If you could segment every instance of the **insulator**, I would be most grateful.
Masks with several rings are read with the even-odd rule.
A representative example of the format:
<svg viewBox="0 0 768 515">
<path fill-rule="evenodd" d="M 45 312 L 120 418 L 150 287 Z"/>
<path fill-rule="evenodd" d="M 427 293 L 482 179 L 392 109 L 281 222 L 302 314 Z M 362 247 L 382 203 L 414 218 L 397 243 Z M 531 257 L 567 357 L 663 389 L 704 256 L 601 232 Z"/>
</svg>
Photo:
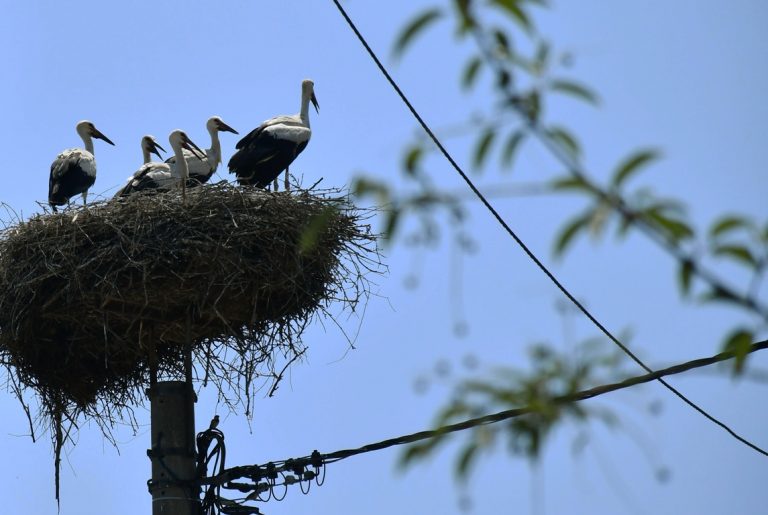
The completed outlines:
<svg viewBox="0 0 768 515">
<path fill-rule="evenodd" d="M 270 483 L 266 482 L 260 482 L 256 487 L 257 492 L 260 493 L 266 492 L 270 490 L 272 488 L 271 487 Z"/>
<path fill-rule="evenodd" d="M 271 462 L 266 465 L 266 477 L 273 480 L 277 479 L 278 475 L 275 464 Z"/>
<path fill-rule="evenodd" d="M 314 450 L 311 455 L 310 458 L 310 462 L 312 466 L 316 469 L 318 469 L 323 465 L 323 461 L 321 456 L 319 452 L 316 450 Z"/>
<path fill-rule="evenodd" d="M 296 476 L 289 474 L 288 474 L 284 476 L 284 480 L 286 485 L 292 485 L 298 482 L 299 480 Z"/>
<path fill-rule="evenodd" d="M 306 470 L 303 475 L 303 479 L 306 480 L 310 480 L 314 479 L 317 475 L 315 472 L 308 470 Z"/>
</svg>

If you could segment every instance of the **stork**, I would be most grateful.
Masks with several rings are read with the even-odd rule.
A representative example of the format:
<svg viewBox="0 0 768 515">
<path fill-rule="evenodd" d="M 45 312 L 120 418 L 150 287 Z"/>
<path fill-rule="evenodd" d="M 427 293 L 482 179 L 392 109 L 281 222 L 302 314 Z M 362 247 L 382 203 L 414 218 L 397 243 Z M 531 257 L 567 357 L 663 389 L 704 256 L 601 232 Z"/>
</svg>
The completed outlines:
<svg viewBox="0 0 768 515">
<path fill-rule="evenodd" d="M 159 151 L 166 151 L 155 140 L 152 136 L 147 135 L 142 138 L 141 143 L 143 158 L 143 165 L 130 177 L 125 185 L 115 194 L 115 198 L 120 197 L 124 197 L 139 191 L 154 190 L 166 190 L 178 185 L 180 181 L 180 176 L 172 174 L 171 168 L 168 164 L 161 162 L 150 162 L 151 152 L 161 158 Z"/>
<path fill-rule="evenodd" d="M 289 189 L 289 166 L 307 145 L 311 136 L 309 117 L 309 103 L 311 102 L 319 114 L 319 106 L 314 91 L 314 83 L 310 80 L 303 80 L 302 87 L 301 108 L 299 114 L 278 116 L 267 120 L 240 140 L 236 146 L 237 150 L 228 163 L 229 172 L 235 174 L 240 185 L 252 185 L 263 188 L 268 186 L 274 181 L 275 191 L 277 187 L 277 177 L 285 169 L 285 190 Z"/>
<path fill-rule="evenodd" d="M 189 179 L 187 182 L 187 187 L 193 187 L 198 186 L 207 182 L 216 170 L 221 161 L 221 146 L 218 134 L 221 131 L 230 132 L 235 134 L 239 134 L 237 131 L 228 125 L 218 116 L 213 116 L 206 122 L 206 127 L 211 137 L 211 147 L 205 151 L 204 159 L 200 159 L 187 150 L 183 152 L 189 171 Z M 175 172 L 177 159 L 176 155 L 164 161 L 171 166 L 171 170 Z"/>
<path fill-rule="evenodd" d="M 88 189 L 95 183 L 96 175 L 96 164 L 94 154 L 93 138 L 101 139 L 114 146 L 114 143 L 97 129 L 91 121 L 83 120 L 76 125 L 76 130 L 82 139 L 85 149 L 75 148 L 65 150 L 58 155 L 51 166 L 49 181 L 48 201 L 53 211 L 57 212 L 57 206 L 66 205 L 73 196 L 81 194 L 84 206 L 87 201 Z"/>
<path fill-rule="evenodd" d="M 169 136 L 169 141 L 174 153 L 176 160 L 176 172 L 180 179 L 182 191 L 182 197 L 185 202 L 186 198 L 186 189 L 189 178 L 189 167 L 184 155 L 184 149 L 186 149 L 201 160 L 205 158 L 204 152 L 193 142 L 189 138 L 184 131 L 178 129 L 171 132 Z"/>
</svg>

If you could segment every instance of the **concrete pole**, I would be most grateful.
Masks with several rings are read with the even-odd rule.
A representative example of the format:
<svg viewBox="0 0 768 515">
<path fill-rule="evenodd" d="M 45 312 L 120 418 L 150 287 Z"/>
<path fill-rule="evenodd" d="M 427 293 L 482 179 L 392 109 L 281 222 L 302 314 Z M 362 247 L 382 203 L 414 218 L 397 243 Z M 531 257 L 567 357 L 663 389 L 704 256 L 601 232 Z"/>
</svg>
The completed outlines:
<svg viewBox="0 0 768 515">
<path fill-rule="evenodd" d="M 195 481 L 196 466 L 194 416 L 195 395 L 190 381 L 162 381 L 151 385 L 148 391 L 151 404 L 151 448 L 148 453 L 152 463 L 152 478 L 148 485 L 152 497 L 153 515 L 199 515 L 199 488 L 190 482 Z"/>
</svg>

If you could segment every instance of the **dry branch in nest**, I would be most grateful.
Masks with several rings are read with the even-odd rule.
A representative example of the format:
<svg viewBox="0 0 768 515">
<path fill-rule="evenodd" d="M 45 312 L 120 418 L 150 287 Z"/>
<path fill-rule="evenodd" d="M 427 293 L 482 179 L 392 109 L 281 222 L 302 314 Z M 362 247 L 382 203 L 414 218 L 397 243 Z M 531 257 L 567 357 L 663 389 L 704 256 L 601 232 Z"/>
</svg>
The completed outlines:
<svg viewBox="0 0 768 515">
<path fill-rule="evenodd" d="M 376 242 L 367 223 L 369 213 L 356 209 L 339 191 L 273 193 L 221 183 L 191 191 L 184 205 L 177 192 L 138 195 L 49 215 L 38 215 L 0 231 L 0 355 L 21 386 L 37 392 L 46 416 L 74 421 L 81 413 L 94 418 L 103 427 L 110 427 L 130 406 L 141 402 L 153 368 L 162 376 L 180 373 L 184 347 L 191 344 L 198 379 L 212 380 L 220 389 L 234 389 L 238 399 L 247 398 L 257 377 L 280 378 L 280 369 L 304 353 L 301 332 L 316 314 L 326 314 L 334 300 L 351 311 L 368 291 L 367 272 L 382 272 Z"/>
</svg>

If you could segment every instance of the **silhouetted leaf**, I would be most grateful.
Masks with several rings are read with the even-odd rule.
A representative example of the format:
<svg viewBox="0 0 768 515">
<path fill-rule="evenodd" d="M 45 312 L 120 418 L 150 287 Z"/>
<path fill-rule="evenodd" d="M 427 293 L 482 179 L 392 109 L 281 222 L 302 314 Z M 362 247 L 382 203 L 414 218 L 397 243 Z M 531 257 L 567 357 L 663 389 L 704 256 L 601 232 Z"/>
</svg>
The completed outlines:
<svg viewBox="0 0 768 515">
<path fill-rule="evenodd" d="M 555 240 L 554 253 L 556 257 L 562 256 L 576 235 L 581 231 L 587 228 L 589 222 L 592 217 L 592 211 L 574 218 L 564 226 Z"/>
<path fill-rule="evenodd" d="M 526 31 L 530 33 L 533 31 L 533 26 L 529 17 L 525 11 L 520 6 L 519 0 L 491 0 L 490 3 L 499 7 L 505 12 Z"/>
<path fill-rule="evenodd" d="M 387 211 L 383 232 L 383 236 L 385 240 L 391 240 L 395 233 L 399 220 L 400 220 L 401 210 L 395 207 L 394 207 Z"/>
<path fill-rule="evenodd" d="M 418 145 L 413 145 L 409 150 L 404 157 L 403 166 L 406 172 L 410 175 L 415 175 L 418 170 L 418 166 L 423 156 L 424 152 L 424 148 Z"/>
<path fill-rule="evenodd" d="M 453 0 L 459 15 L 459 34 L 462 35 L 475 26 L 475 22 L 470 8 L 471 0 Z"/>
<path fill-rule="evenodd" d="M 377 197 L 377 200 L 380 205 L 388 204 L 390 197 L 390 190 L 387 184 L 376 180 L 360 177 L 355 179 L 352 185 L 352 191 L 355 196 L 362 197 L 373 195 Z"/>
<path fill-rule="evenodd" d="M 683 295 L 687 295 L 690 291 L 691 279 L 694 268 L 693 263 L 687 259 L 683 260 L 679 267 L 678 273 L 679 283 L 680 288 Z"/>
<path fill-rule="evenodd" d="M 409 45 L 417 35 L 421 33 L 424 29 L 443 16 L 442 10 L 438 8 L 432 8 L 423 12 L 411 20 L 404 28 L 399 35 L 395 42 L 393 50 L 393 54 L 396 58 L 401 56 Z"/>
<path fill-rule="evenodd" d="M 546 130 L 547 135 L 568 152 L 573 157 L 578 157 L 580 153 L 580 147 L 575 137 L 564 128 L 555 126 Z"/>
<path fill-rule="evenodd" d="M 580 177 L 568 176 L 562 178 L 556 179 L 550 183 L 551 189 L 555 191 L 577 191 L 592 192 L 592 189 L 584 179 Z"/>
<path fill-rule="evenodd" d="M 499 29 L 493 29 L 492 32 L 494 40 L 496 44 L 495 50 L 506 58 L 508 56 L 512 54 L 511 47 L 508 38 L 506 34 L 503 30 Z"/>
<path fill-rule="evenodd" d="M 717 256 L 728 257 L 751 267 L 756 267 L 757 261 L 748 248 L 738 245 L 720 245 L 713 248 L 713 253 Z"/>
<path fill-rule="evenodd" d="M 572 81 L 561 79 L 557 79 L 550 82 L 550 89 L 553 91 L 562 93 L 582 100 L 593 105 L 599 105 L 599 100 L 596 94 L 584 85 Z"/>
<path fill-rule="evenodd" d="M 660 154 L 656 150 L 649 149 L 640 151 L 630 156 L 620 163 L 615 172 L 612 181 L 612 187 L 619 188 L 632 175 L 640 170 L 642 167 L 659 158 Z"/>
<path fill-rule="evenodd" d="M 469 60 L 467 64 L 464 69 L 462 77 L 462 87 L 465 89 L 469 89 L 473 86 L 478 74 L 482 64 L 482 60 L 480 57 L 476 56 Z"/>
<path fill-rule="evenodd" d="M 512 133 L 504 144 L 501 156 L 501 163 L 503 167 L 508 168 L 512 165 L 515 153 L 527 134 L 521 130 L 517 130 Z"/>
<path fill-rule="evenodd" d="M 752 227 L 752 223 L 748 220 L 742 217 L 736 216 L 724 216 L 717 220 L 710 229 L 709 235 L 712 239 L 731 231 L 741 228 L 745 228 Z"/>
<path fill-rule="evenodd" d="M 732 352 L 735 354 L 734 361 L 734 373 L 738 374 L 742 372 L 746 358 L 748 354 L 754 338 L 754 334 L 751 331 L 744 329 L 736 330 L 728 336 L 724 345 L 724 350 Z"/>
<path fill-rule="evenodd" d="M 456 465 L 456 474 L 459 479 L 465 479 L 469 471 L 473 461 L 476 456 L 478 450 L 478 446 L 475 442 L 471 442 L 465 446 L 460 453 Z"/>
<path fill-rule="evenodd" d="M 676 241 L 692 237 L 694 233 L 692 228 L 684 222 L 669 215 L 664 213 L 655 206 L 643 211 L 643 215 L 649 220 L 653 222 L 660 228 L 666 232 L 670 237 Z"/>
<path fill-rule="evenodd" d="M 488 152 L 496 136 L 496 130 L 489 126 L 478 139 L 475 149 L 473 160 L 473 165 L 477 170 L 481 169 L 488 154 Z"/>
</svg>

